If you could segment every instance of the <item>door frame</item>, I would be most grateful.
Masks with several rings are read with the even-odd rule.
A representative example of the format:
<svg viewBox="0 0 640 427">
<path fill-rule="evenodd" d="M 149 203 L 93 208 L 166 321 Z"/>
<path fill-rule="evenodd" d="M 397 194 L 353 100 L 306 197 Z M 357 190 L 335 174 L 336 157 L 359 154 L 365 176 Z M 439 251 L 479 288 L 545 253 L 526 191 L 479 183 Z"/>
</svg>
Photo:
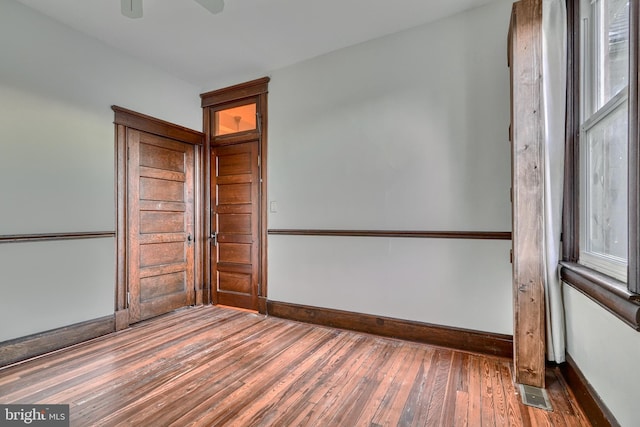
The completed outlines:
<svg viewBox="0 0 640 427">
<path fill-rule="evenodd" d="M 211 157 L 214 140 L 212 125 L 212 112 L 222 105 L 230 105 L 246 101 L 255 100 L 259 118 L 255 135 L 259 141 L 260 168 L 259 173 L 260 178 L 259 195 L 259 247 L 260 253 L 258 271 L 258 312 L 266 314 L 267 288 L 267 140 L 268 122 L 267 117 L 268 107 L 267 100 L 269 77 L 259 79 L 212 91 L 201 94 L 201 106 L 203 110 L 203 126 L 205 137 L 203 160 L 203 194 L 202 216 L 204 228 L 205 243 L 203 253 L 204 274 L 203 299 L 204 303 L 217 304 L 214 284 L 211 277 L 211 247 L 210 243 L 212 211 L 211 200 Z M 223 145 L 245 142 L 246 136 L 232 134 L 226 137 L 218 138 Z"/>
<path fill-rule="evenodd" d="M 127 267 L 129 254 L 127 242 L 128 238 L 128 209 L 127 202 L 128 198 L 127 175 L 128 160 L 127 145 L 127 135 L 130 130 L 135 130 L 189 144 L 194 145 L 194 261 L 195 305 L 203 305 L 203 254 L 202 250 L 205 245 L 203 230 L 203 223 L 201 215 L 203 198 L 201 175 L 202 177 L 204 134 L 200 132 L 114 105 L 111 107 L 115 114 L 115 190 L 116 222 L 116 278 L 115 301 L 115 325 L 116 331 L 124 329 L 130 325 L 128 292 L 129 292 Z"/>
</svg>

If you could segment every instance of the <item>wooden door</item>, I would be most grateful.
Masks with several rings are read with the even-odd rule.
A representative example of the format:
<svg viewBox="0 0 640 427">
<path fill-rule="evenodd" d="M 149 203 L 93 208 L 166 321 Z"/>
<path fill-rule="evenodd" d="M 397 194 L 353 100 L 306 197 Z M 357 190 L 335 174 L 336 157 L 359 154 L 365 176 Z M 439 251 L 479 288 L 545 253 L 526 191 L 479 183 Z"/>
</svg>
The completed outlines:
<svg viewBox="0 0 640 427">
<path fill-rule="evenodd" d="M 129 321 L 135 322 L 165 313 L 194 303 L 194 146 L 136 130 L 128 129 L 127 134 L 128 163 L 127 172 L 128 261 Z"/>
<path fill-rule="evenodd" d="M 260 210 L 259 189 L 260 185 L 259 164 L 259 142 L 256 141 L 212 148 L 211 165 L 212 214 L 211 219 L 211 260 L 212 284 L 215 288 L 214 301 L 218 304 L 228 305 L 258 311 L 260 246 Z"/>
</svg>

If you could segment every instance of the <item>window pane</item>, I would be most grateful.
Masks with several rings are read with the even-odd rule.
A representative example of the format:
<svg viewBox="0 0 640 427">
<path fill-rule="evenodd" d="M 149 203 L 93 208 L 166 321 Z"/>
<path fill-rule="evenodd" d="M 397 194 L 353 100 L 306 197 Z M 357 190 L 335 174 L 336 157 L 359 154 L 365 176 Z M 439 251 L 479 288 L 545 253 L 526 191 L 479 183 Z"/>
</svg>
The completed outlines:
<svg viewBox="0 0 640 427">
<path fill-rule="evenodd" d="M 629 0 L 598 0 L 595 4 L 595 39 L 596 60 L 593 65 L 595 68 L 596 110 L 600 108 L 619 92 L 625 88 L 628 83 L 629 31 Z"/>
<path fill-rule="evenodd" d="M 587 131 L 586 136 L 587 149 L 586 192 L 587 201 L 586 222 L 587 252 L 595 253 L 626 260 L 628 235 L 627 210 L 627 104 L 623 103 L 597 124 Z"/>
<path fill-rule="evenodd" d="M 217 136 L 223 135 L 256 129 L 256 103 L 241 106 L 218 111 L 215 112 L 214 123 L 214 135 Z"/>
</svg>

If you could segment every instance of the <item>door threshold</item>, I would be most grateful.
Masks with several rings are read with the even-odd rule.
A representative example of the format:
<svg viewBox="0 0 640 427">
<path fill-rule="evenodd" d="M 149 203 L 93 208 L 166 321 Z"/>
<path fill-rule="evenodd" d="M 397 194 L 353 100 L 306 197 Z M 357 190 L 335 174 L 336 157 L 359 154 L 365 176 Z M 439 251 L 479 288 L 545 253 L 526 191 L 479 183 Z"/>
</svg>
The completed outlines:
<svg viewBox="0 0 640 427">
<path fill-rule="evenodd" d="M 259 311 L 238 307 L 220 304 L 211 304 L 214 305 L 216 307 L 218 307 L 230 309 L 256 314 L 260 314 Z"/>
</svg>

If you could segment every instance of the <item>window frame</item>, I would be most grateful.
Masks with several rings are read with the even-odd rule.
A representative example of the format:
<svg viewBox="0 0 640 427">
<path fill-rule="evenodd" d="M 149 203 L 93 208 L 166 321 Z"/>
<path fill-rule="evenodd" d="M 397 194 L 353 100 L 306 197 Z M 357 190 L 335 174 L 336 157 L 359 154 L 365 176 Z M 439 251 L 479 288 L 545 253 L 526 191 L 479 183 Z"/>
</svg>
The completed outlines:
<svg viewBox="0 0 640 427">
<path fill-rule="evenodd" d="M 608 39 L 603 27 L 603 19 L 608 18 L 606 0 L 583 0 L 579 3 L 582 7 L 589 3 L 587 11 L 580 10 L 580 29 L 583 33 L 580 42 L 580 51 L 582 55 L 580 65 L 584 65 L 580 74 L 580 89 L 583 96 L 579 113 L 580 121 L 580 138 L 581 144 L 580 161 L 581 170 L 580 189 L 581 198 L 580 203 L 580 263 L 626 283 L 627 282 L 628 258 L 624 259 L 591 250 L 591 242 L 586 240 L 590 232 L 589 213 L 591 204 L 589 179 L 590 173 L 587 169 L 592 160 L 588 149 L 590 133 L 603 126 L 607 127 L 619 112 L 624 112 L 625 119 L 628 123 L 629 110 L 628 101 L 628 75 L 626 84 L 616 93 L 608 93 L 609 99 L 603 98 L 605 79 L 601 79 L 604 65 L 600 53 L 602 49 L 602 43 L 607 43 Z M 625 241 L 625 250 L 629 246 Z M 599 32 L 592 29 L 600 28 Z M 628 140 L 625 142 L 628 148 Z"/>
<path fill-rule="evenodd" d="M 627 284 L 621 281 L 579 263 L 580 253 L 581 188 L 580 171 L 581 106 L 583 101 L 581 94 L 581 29 L 580 0 L 567 0 L 568 32 L 567 104 L 566 127 L 564 197 L 561 275 L 562 280 L 585 294 L 635 329 L 640 331 L 640 265 L 638 258 L 640 251 L 639 237 L 640 219 L 638 206 L 640 185 L 639 156 L 638 105 L 639 101 L 638 80 L 639 17 L 640 7 L 640 0 L 630 0 L 629 50 L 628 121 L 628 251 Z"/>
<path fill-rule="evenodd" d="M 258 98 L 249 98 L 238 101 L 216 106 L 211 109 L 211 120 L 212 138 L 216 139 L 220 138 L 224 139 L 225 137 L 234 136 L 241 134 L 253 134 L 259 131 L 260 122 L 259 119 L 260 115 L 258 103 Z M 231 131 L 222 133 L 218 133 L 221 119 L 220 114 L 225 111 L 249 106 L 253 106 L 255 111 L 252 118 L 254 121 L 253 127 L 241 130 Z"/>
<path fill-rule="evenodd" d="M 583 196 L 580 201 L 580 250 L 579 263 L 609 275 L 627 284 L 628 256 L 626 260 L 612 256 L 601 254 L 591 250 L 590 243 L 585 241 L 590 230 L 587 225 L 590 202 L 590 195 L 588 191 L 588 171 L 583 170 L 582 166 L 591 163 L 590 155 L 586 149 L 580 152 L 581 177 L 580 182 L 580 192 Z M 618 111 L 622 108 L 628 117 L 628 87 L 613 97 L 587 119 L 582 121 L 580 137 L 582 142 L 581 148 L 585 148 L 588 144 L 587 138 L 589 133 L 601 125 L 605 125 L 614 118 Z"/>
</svg>

